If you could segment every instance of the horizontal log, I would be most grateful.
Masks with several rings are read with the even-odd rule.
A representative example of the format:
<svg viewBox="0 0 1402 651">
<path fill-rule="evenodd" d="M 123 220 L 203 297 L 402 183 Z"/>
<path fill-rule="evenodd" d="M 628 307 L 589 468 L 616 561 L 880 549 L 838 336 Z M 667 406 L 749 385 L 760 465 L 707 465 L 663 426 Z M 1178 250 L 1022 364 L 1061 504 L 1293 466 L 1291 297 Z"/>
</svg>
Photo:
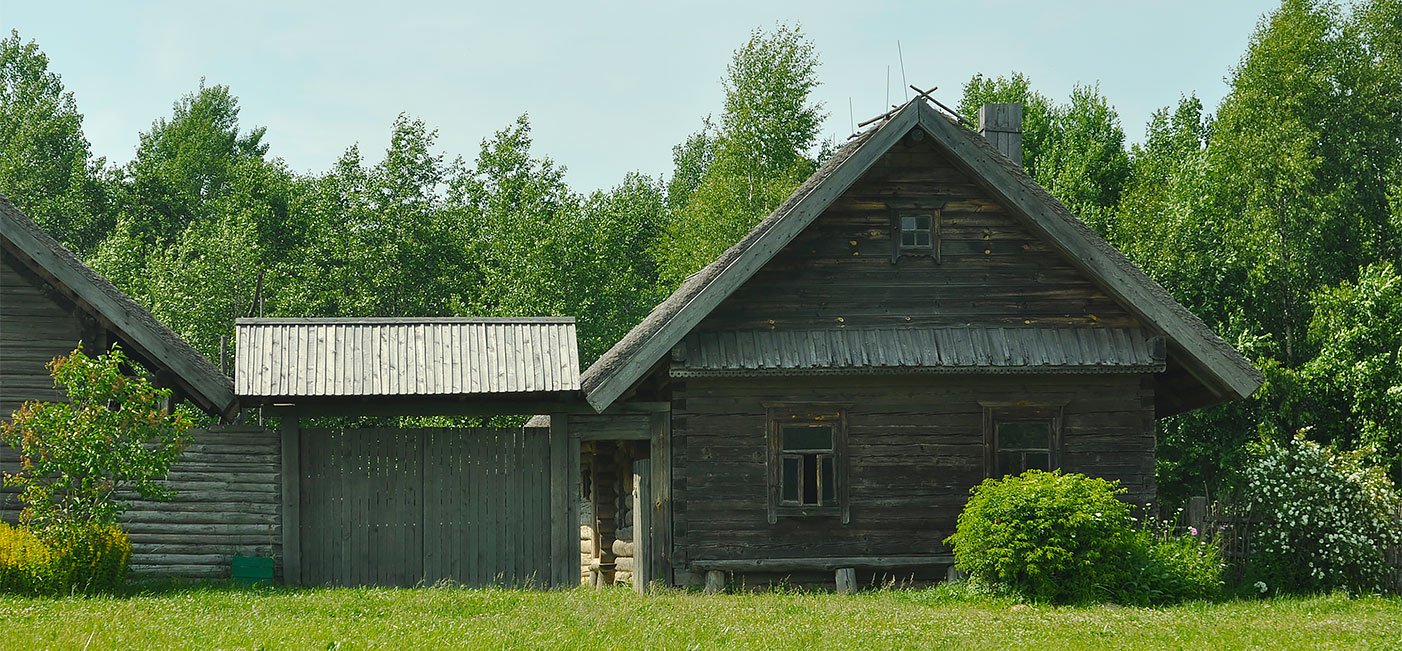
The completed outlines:
<svg viewBox="0 0 1402 651">
<path fill-rule="evenodd" d="M 632 572 L 634 567 L 634 559 L 631 557 L 616 557 L 614 564 L 616 570 L 621 571 Z"/>
<path fill-rule="evenodd" d="M 133 575 L 145 577 L 167 577 L 211 579 L 216 578 L 228 578 L 231 570 L 228 563 L 218 564 L 155 564 L 133 563 L 131 569 Z"/>
<path fill-rule="evenodd" d="M 128 532 L 128 536 L 134 545 L 177 544 L 199 545 L 206 544 L 249 545 L 265 545 L 280 546 L 281 542 L 278 531 L 243 534 L 234 533 L 204 534 L 191 533 L 179 530 L 161 533 L 149 532 Z"/>
<path fill-rule="evenodd" d="M 626 540 L 614 540 L 612 546 L 612 550 L 615 556 L 624 557 L 630 557 L 634 556 L 634 543 Z"/>
</svg>

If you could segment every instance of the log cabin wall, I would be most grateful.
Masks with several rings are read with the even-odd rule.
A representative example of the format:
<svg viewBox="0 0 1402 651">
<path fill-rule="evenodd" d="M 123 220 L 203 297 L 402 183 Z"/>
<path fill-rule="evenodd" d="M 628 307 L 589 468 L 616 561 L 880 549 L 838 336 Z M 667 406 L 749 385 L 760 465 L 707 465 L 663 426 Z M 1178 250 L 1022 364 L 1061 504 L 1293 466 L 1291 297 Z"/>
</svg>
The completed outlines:
<svg viewBox="0 0 1402 651">
<path fill-rule="evenodd" d="M 59 400 L 63 396 L 55 387 L 46 365 L 53 358 L 70 353 L 81 342 L 102 345 L 92 340 L 99 334 L 95 324 L 86 324 L 73 305 L 20 266 L 17 260 L 7 252 L 0 254 L 0 417 L 6 418 L 26 400 Z"/>
<path fill-rule="evenodd" d="M 780 378 L 691 378 L 673 383 L 673 517 L 677 575 L 690 583 L 699 578 L 689 572 L 691 562 L 752 558 L 938 555 L 950 552 L 941 541 L 951 533 L 970 489 L 985 477 L 984 404 L 989 401 L 1062 403 L 1060 466 L 1063 470 L 1120 480 L 1128 489 L 1127 499 L 1141 504 L 1154 498 L 1153 389 L 1149 375 L 1112 375 L 856 376 Z M 837 516 L 782 516 L 772 525 L 767 516 L 767 402 L 809 402 L 846 408 L 850 523 L 844 525 Z"/>
<path fill-rule="evenodd" d="M 697 326 L 696 331 L 837 327 L 940 327 L 965 325 L 1139 327 L 1140 322 L 1024 226 L 937 150 L 928 138 L 916 142 L 908 135 L 888 152 L 811 225 Z M 940 257 L 904 255 L 892 263 L 892 209 L 941 210 L 937 236 Z"/>
<path fill-rule="evenodd" d="M 255 426 L 237 425 L 195 429 L 192 441 L 173 468 L 166 483 L 178 493 L 170 502 L 150 502 L 125 496 L 130 505 L 120 522 L 133 543 L 132 570 L 136 575 L 188 578 L 228 578 L 233 555 L 271 557 L 280 564 L 281 553 L 279 440 L 276 434 Z M 20 507 L 13 494 L 6 494 L 0 506 L 0 518 L 14 524 Z M 0 471 L 14 471 L 18 466 L 15 450 L 0 444 Z"/>
</svg>

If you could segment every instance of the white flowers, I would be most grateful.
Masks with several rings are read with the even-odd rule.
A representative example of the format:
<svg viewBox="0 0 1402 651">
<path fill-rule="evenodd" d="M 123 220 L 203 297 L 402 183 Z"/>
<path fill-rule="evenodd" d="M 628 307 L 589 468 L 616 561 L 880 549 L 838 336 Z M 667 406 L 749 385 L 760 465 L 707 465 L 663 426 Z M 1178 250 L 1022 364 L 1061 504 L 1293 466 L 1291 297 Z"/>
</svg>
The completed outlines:
<svg viewBox="0 0 1402 651">
<path fill-rule="evenodd" d="M 1266 583 L 1262 581 L 1256 581 L 1254 585 L 1258 592 L 1258 593 L 1263 594 L 1267 591 L 1268 587 Z"/>
</svg>

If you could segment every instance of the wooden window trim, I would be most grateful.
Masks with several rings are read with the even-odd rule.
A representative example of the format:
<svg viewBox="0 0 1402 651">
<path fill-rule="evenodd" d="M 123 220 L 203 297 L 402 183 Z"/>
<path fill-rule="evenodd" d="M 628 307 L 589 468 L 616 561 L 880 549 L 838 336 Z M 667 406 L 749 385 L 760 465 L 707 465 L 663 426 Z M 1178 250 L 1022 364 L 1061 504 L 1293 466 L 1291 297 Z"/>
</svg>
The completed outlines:
<svg viewBox="0 0 1402 651">
<path fill-rule="evenodd" d="M 941 208 L 919 208 L 891 207 L 890 212 L 891 236 L 892 249 L 891 258 L 892 265 L 897 263 L 902 256 L 927 256 L 933 259 L 936 264 L 942 264 L 941 241 L 941 231 L 942 221 Z M 902 244 L 902 218 L 911 216 L 922 217 L 931 217 L 929 245 L 906 246 Z"/>
<path fill-rule="evenodd" d="M 849 475 L 849 464 L 847 440 L 847 411 L 845 407 L 829 404 L 795 403 L 766 403 L 766 430 L 768 454 L 768 519 L 770 524 L 776 524 L 780 517 L 840 517 L 842 524 L 850 524 Z M 833 434 L 832 444 L 835 506 L 805 506 L 782 503 L 782 427 L 793 423 L 817 423 L 832 424 Z"/>
<path fill-rule="evenodd" d="M 1016 421 L 1032 421 L 1045 420 L 1050 422 L 1050 445 L 1048 465 L 1052 469 L 1060 469 L 1063 452 L 1063 425 L 1064 403 L 998 402 L 982 402 L 984 413 L 983 423 L 984 445 L 984 477 L 997 477 L 997 443 L 997 424 L 1001 422 Z"/>
</svg>

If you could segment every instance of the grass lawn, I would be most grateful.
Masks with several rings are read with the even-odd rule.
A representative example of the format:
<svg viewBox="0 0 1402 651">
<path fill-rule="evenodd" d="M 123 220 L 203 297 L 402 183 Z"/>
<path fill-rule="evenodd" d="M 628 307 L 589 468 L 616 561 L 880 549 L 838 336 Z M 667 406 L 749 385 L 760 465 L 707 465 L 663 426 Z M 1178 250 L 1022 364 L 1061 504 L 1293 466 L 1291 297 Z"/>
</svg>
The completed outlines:
<svg viewBox="0 0 1402 651">
<path fill-rule="evenodd" d="M 435 589 L 248 589 L 211 585 L 149 585 L 124 596 L 56 599 L 0 596 L 0 646 L 16 649 L 59 648 L 389 648 L 422 650 L 446 647 L 624 649 L 677 648 L 1084 648 L 1402 648 L 1402 598 L 1332 596 L 1186 605 L 1163 609 L 1024 606 L 1006 600 L 965 597 L 950 589 L 884 590 L 850 596 L 776 592 L 710 596 L 678 591 L 639 597 L 624 589 L 555 591 Z"/>
</svg>

